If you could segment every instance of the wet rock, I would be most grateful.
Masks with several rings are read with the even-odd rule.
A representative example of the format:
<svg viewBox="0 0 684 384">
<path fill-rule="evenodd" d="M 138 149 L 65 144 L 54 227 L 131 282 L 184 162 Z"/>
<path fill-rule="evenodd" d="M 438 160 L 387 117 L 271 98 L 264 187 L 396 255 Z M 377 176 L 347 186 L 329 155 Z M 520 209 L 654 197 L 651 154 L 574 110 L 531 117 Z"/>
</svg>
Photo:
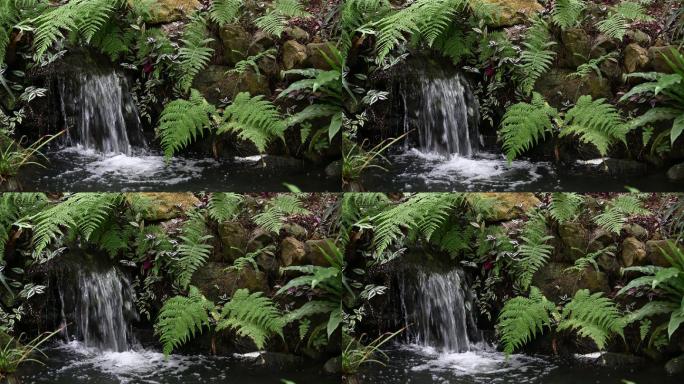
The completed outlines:
<svg viewBox="0 0 684 384">
<path fill-rule="evenodd" d="M 636 43 L 631 43 L 625 48 L 624 52 L 625 60 L 624 58 L 625 69 L 627 73 L 631 73 L 639 71 L 643 71 L 648 65 L 650 61 L 648 51 Z"/>
<path fill-rule="evenodd" d="M 323 368 L 324 372 L 328 373 L 329 374 L 340 374 L 342 370 L 342 358 L 343 357 L 340 356 L 329 359 L 324 365 Z"/>
<path fill-rule="evenodd" d="M 650 46 L 651 44 L 651 38 L 649 35 L 642 31 L 637 29 L 638 30 L 630 30 L 626 32 L 626 37 L 633 41 L 634 42 L 642 46 Z"/>
<path fill-rule="evenodd" d="M 591 46 L 590 38 L 587 32 L 582 28 L 571 28 L 561 32 L 562 52 L 565 57 L 566 65 L 570 68 L 575 68 L 580 65 L 585 63 L 590 56 Z"/>
<path fill-rule="evenodd" d="M 280 68 L 277 59 L 273 56 L 265 56 L 257 61 L 257 65 L 260 71 L 268 77 L 273 78 L 277 76 L 280 72 Z"/>
<path fill-rule="evenodd" d="M 247 248 L 248 252 L 252 252 L 256 250 L 261 249 L 265 247 L 274 243 L 274 239 L 272 235 L 268 232 L 260 228 L 256 228 L 251 235 L 247 244 Z"/>
<path fill-rule="evenodd" d="M 342 167 L 343 163 L 342 160 L 338 160 L 331 162 L 327 167 L 326 165 L 325 172 L 326 176 L 333 178 L 341 178 L 342 174 Z"/>
<path fill-rule="evenodd" d="M 259 53 L 270 48 L 275 47 L 275 41 L 271 35 L 261 30 L 257 30 L 251 40 L 251 48 L 249 53 L 254 55 Z"/>
<path fill-rule="evenodd" d="M 241 92 L 249 92 L 252 96 L 259 95 L 263 95 L 270 96 L 271 93 L 268 80 L 264 75 L 254 73 L 253 71 L 249 70 L 242 74 L 239 74 L 229 71 L 233 68 L 226 66 L 210 65 L 198 74 L 194 80 L 193 84 L 193 88 L 197 89 L 210 103 L 217 104 L 223 99 L 231 99 Z"/>
<path fill-rule="evenodd" d="M 492 21 L 488 21 L 489 25 L 494 27 L 511 26 L 522 23 L 540 12 L 544 8 L 535 0 L 483 0 L 483 3 L 492 5 L 496 7 L 497 11 L 496 15 Z"/>
<path fill-rule="evenodd" d="M 280 258 L 276 256 L 274 250 L 265 250 L 260 253 L 256 259 L 257 264 L 261 270 L 263 270 L 267 275 L 272 276 L 276 276 L 278 273 L 281 266 Z"/>
<path fill-rule="evenodd" d="M 219 31 L 219 35 L 223 46 L 223 57 L 226 64 L 230 66 L 234 66 L 238 62 L 244 59 L 248 56 L 250 45 L 252 42 L 252 38 L 248 32 L 239 24 L 231 24 L 223 26 Z"/>
<path fill-rule="evenodd" d="M 649 234 L 647 230 L 638 224 L 631 223 L 623 225 L 623 231 L 630 236 L 635 237 L 643 241 L 648 239 Z"/>
<path fill-rule="evenodd" d="M 599 78 L 595 73 L 591 73 L 587 76 L 580 78 L 570 76 L 575 70 L 552 68 L 537 81 L 535 86 L 535 90 L 544 96 L 551 105 L 558 107 L 562 106 L 567 101 L 575 103 L 579 97 L 586 94 L 590 95 L 594 98 L 612 98 L 612 93 L 610 85 L 606 78 Z"/>
<path fill-rule="evenodd" d="M 168 23 L 180 20 L 193 12 L 201 6 L 200 0 L 155 0 L 151 5 L 150 9 L 151 11 L 149 15 L 145 20 L 148 24 L 159 24 Z M 140 1 L 138 0 L 127 0 L 130 5 L 135 1 Z"/>
<path fill-rule="evenodd" d="M 283 66 L 285 70 L 289 70 L 295 68 L 299 66 L 306 61 L 308 57 L 307 52 L 307 47 L 294 40 L 290 40 L 285 42 L 282 48 L 282 56 Z"/>
<path fill-rule="evenodd" d="M 285 234 L 292 236 L 298 239 L 304 239 L 308 236 L 308 232 L 306 228 L 296 223 L 287 223 L 283 225 L 282 230 Z"/>
<path fill-rule="evenodd" d="M 644 163 L 633 160 L 623 159 L 609 158 L 604 160 L 599 168 L 612 176 L 641 176 L 648 173 L 648 166 Z"/>
<path fill-rule="evenodd" d="M 587 289 L 593 292 L 608 292 L 610 288 L 606 274 L 602 272 L 598 272 L 590 266 L 581 272 L 566 270 L 573 265 L 569 263 L 549 262 L 534 275 L 533 281 L 533 285 L 538 287 L 547 297 L 553 300 L 557 300 L 563 297 L 572 297 L 580 289 Z"/>
<path fill-rule="evenodd" d="M 646 363 L 646 359 L 634 355 L 623 353 L 608 352 L 604 352 L 598 361 L 600 365 L 617 368 L 620 367 L 632 367 L 638 365 L 642 365 Z"/>
<path fill-rule="evenodd" d="M 248 239 L 248 235 L 247 231 L 241 223 L 232 221 L 230 222 L 223 222 L 219 224 L 218 230 L 222 246 L 221 260 L 215 260 L 218 261 L 232 262 L 236 259 L 242 256 L 247 246 Z"/>
<path fill-rule="evenodd" d="M 191 193 L 163 193 L 165 192 L 149 193 L 131 193 L 127 194 L 127 199 L 131 199 L 136 197 L 135 195 L 140 196 L 151 202 L 149 209 L 142 214 L 142 218 L 147 221 L 159 221 L 168 220 L 184 216 L 186 211 L 190 210 L 201 202 Z"/>
<path fill-rule="evenodd" d="M 622 250 L 620 254 L 620 258 L 623 266 L 628 267 L 635 265 L 642 265 L 646 260 L 646 245 L 634 237 L 628 237 L 623 241 L 622 246 Z"/>
<path fill-rule="evenodd" d="M 617 81 L 621 79 L 623 71 L 620 65 L 617 60 L 604 60 L 600 65 L 599 69 L 606 77 L 612 81 Z"/>
<path fill-rule="evenodd" d="M 671 359 L 665 364 L 665 368 L 666 372 L 670 375 L 676 375 L 684 373 L 684 354 L 677 357 Z"/>
<path fill-rule="evenodd" d="M 610 276 L 616 276 L 619 274 L 621 267 L 614 254 L 602 253 L 597 259 L 597 263 L 600 269 L 605 272 Z"/>
<path fill-rule="evenodd" d="M 673 166 L 668 169 L 667 174 L 668 179 L 675 181 L 679 181 L 684 180 L 684 163 L 680 163 Z"/>
<path fill-rule="evenodd" d="M 490 222 L 508 221 L 514 219 L 520 218 L 530 210 L 541 204 L 541 201 L 532 193 L 481 193 L 470 195 L 467 199 L 471 196 L 477 198 L 478 196 L 494 200 L 491 211 L 484 215 L 484 220 Z"/>
<path fill-rule="evenodd" d="M 672 69 L 667 62 L 665 58 L 666 56 L 671 62 L 674 58 L 672 50 L 677 51 L 676 46 L 672 45 L 667 46 L 654 46 L 649 48 L 648 51 L 649 59 L 650 59 L 653 70 L 664 73 L 673 73 Z M 681 49 L 679 52 L 682 53 Z"/>
<path fill-rule="evenodd" d="M 281 241 L 281 250 L 280 257 L 282 265 L 286 267 L 293 265 L 299 265 L 303 264 L 306 255 L 305 244 L 293 237 L 287 237 Z"/>
<path fill-rule="evenodd" d="M 580 223 L 572 222 L 567 222 L 560 224 L 558 230 L 560 238 L 563 244 L 560 251 L 564 260 L 573 261 L 573 262 L 579 258 L 583 257 L 588 246 L 588 241 L 589 233 Z"/>
<path fill-rule="evenodd" d="M 331 265 L 325 257 L 326 253 L 329 257 L 333 257 L 335 244 L 333 239 L 321 239 L 317 240 L 309 240 L 305 242 L 305 257 L 308 264 L 326 267 Z"/>
<path fill-rule="evenodd" d="M 285 35 L 291 39 L 296 40 L 300 42 L 304 42 L 308 41 L 310 37 L 308 32 L 307 32 L 301 28 L 296 26 L 292 27 L 287 27 L 284 31 Z"/>
<path fill-rule="evenodd" d="M 307 64 L 314 68 L 324 70 L 328 70 L 333 69 L 328 62 L 328 60 L 336 60 L 336 57 L 333 52 L 335 48 L 335 44 L 331 42 L 324 42 L 322 43 L 311 43 L 306 45 L 306 53 L 308 57 L 306 60 Z"/>
<path fill-rule="evenodd" d="M 666 267 L 670 267 L 671 265 L 669 261 L 663 256 L 663 252 L 670 252 L 670 247 L 668 244 L 668 240 L 650 240 L 645 243 L 646 251 L 646 256 L 650 263 L 657 266 Z"/>
<path fill-rule="evenodd" d="M 290 354 L 273 352 L 262 352 L 261 355 L 260 365 L 272 370 L 285 371 L 292 371 L 301 368 L 305 362 L 303 357 Z"/>
<path fill-rule="evenodd" d="M 236 290 L 244 288 L 252 292 L 260 291 L 268 293 L 269 288 L 265 274 L 260 271 L 256 271 L 250 266 L 246 267 L 239 271 L 233 269 L 229 263 L 208 262 L 193 274 L 191 284 L 195 286 L 210 300 L 217 301 L 223 295 L 231 296 Z"/>
</svg>

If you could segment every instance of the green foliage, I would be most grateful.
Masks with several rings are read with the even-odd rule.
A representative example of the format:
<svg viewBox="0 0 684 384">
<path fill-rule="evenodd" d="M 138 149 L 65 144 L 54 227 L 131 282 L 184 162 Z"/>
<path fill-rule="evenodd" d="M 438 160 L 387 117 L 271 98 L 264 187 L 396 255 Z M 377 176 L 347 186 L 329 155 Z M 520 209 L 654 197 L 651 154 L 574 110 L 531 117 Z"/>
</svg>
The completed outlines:
<svg viewBox="0 0 684 384">
<path fill-rule="evenodd" d="M 616 52 L 611 52 L 596 58 L 589 59 L 584 63 L 579 65 L 574 73 L 568 75 L 568 77 L 574 77 L 582 79 L 588 76 L 592 71 L 596 74 L 599 79 L 603 78 L 602 72 L 600 68 L 601 64 L 606 61 L 610 61 L 617 62 L 617 56 L 618 56 Z"/>
<path fill-rule="evenodd" d="M 635 86 L 619 100 L 625 101 L 637 97 L 650 96 L 656 98 L 659 106 L 649 108 L 647 112 L 629 122 L 631 128 L 642 127 L 660 121 L 672 121 L 672 125 L 665 133 L 669 133 L 671 147 L 684 131 L 684 55 L 673 48 L 670 52 L 672 57 L 664 56 L 673 71 L 672 75 L 655 72 L 629 74 L 627 77 L 643 79 L 648 81 Z"/>
<path fill-rule="evenodd" d="M 542 18 L 537 18 L 526 32 L 525 39 L 523 43 L 523 50 L 520 57 L 519 73 L 521 74 L 521 87 L 524 93 L 528 94 L 531 93 L 537 80 L 549 69 L 555 57 L 556 53 L 551 49 L 555 44 L 549 32 L 547 23 Z"/>
<path fill-rule="evenodd" d="M 558 322 L 557 330 L 571 330 L 576 331 L 582 337 L 589 337 L 597 346 L 602 351 L 605 347 L 607 342 L 611 335 L 617 334 L 624 338 L 623 331 L 626 324 L 624 319 L 621 313 L 613 301 L 608 298 L 602 296 L 602 292 L 591 294 L 587 289 L 583 289 L 576 292 L 575 296 L 569 303 L 565 305 L 561 314 L 562 319 Z"/>
<path fill-rule="evenodd" d="M 32 215 L 45 206 L 48 202 L 45 194 L 39 193 L 4 193 L 0 195 L 0 264 L 4 264 L 5 247 L 12 233 L 15 223 L 24 217 Z"/>
<path fill-rule="evenodd" d="M 209 6 L 210 17 L 213 21 L 222 26 L 223 25 L 228 24 L 239 18 L 239 12 L 245 0 L 213 0 Z"/>
<path fill-rule="evenodd" d="M 292 215 L 303 215 L 311 213 L 306 209 L 305 209 L 299 197 L 295 194 L 280 194 L 270 200 L 269 200 L 262 212 L 254 216 L 254 222 L 263 229 L 270 232 L 279 233 L 279 232 L 287 218 Z"/>
<path fill-rule="evenodd" d="M 204 217 L 199 211 L 194 211 L 189 214 L 189 218 L 183 225 L 180 238 L 181 242 L 178 246 L 177 251 L 179 256 L 175 263 L 174 270 L 177 284 L 184 289 L 190 284 L 192 276 L 196 270 L 200 268 L 207 260 L 211 252 L 212 246 L 206 242 L 213 237 L 208 233 Z"/>
<path fill-rule="evenodd" d="M 311 16 L 305 9 L 303 5 L 297 0 L 275 0 L 270 10 L 264 15 L 255 20 L 255 25 L 266 33 L 279 37 L 281 36 L 287 24 L 289 18 L 307 18 Z"/>
<path fill-rule="evenodd" d="M 515 104 L 508 108 L 502 120 L 502 124 L 499 132 L 503 141 L 503 148 L 509 161 L 511 161 L 546 137 L 546 134 L 552 132 L 554 125 L 554 119 L 558 118 L 558 113 L 556 109 L 547 104 L 543 97 L 537 93 L 533 93 L 531 102 L 527 103 L 523 102 Z"/>
<path fill-rule="evenodd" d="M 213 53 L 213 49 L 207 45 L 214 40 L 207 37 L 208 33 L 206 25 L 206 20 L 201 16 L 196 15 L 185 27 L 181 41 L 183 44 L 178 53 L 180 62 L 178 68 L 180 75 L 180 82 L 179 87 L 183 92 L 188 91 L 191 87 L 194 79 L 197 74 L 206 67 L 210 60 Z"/>
<path fill-rule="evenodd" d="M 607 36 L 621 40 L 624 36 L 628 29 L 629 24 L 634 21 L 649 21 L 653 19 L 646 13 L 643 4 L 637 1 L 622 1 L 613 7 L 609 13 L 607 18 L 598 22 L 597 25 L 598 29 Z"/>
<path fill-rule="evenodd" d="M 541 334 L 546 327 L 550 327 L 552 319 L 550 314 L 556 311 L 555 305 L 544 296 L 539 289 L 535 287 L 531 287 L 529 297 L 525 297 L 519 296 L 507 301 L 502 309 L 498 319 L 497 329 L 499 334 L 499 340 L 503 343 L 504 351 L 507 355 L 512 353 L 536 337 L 538 333 Z"/>
<path fill-rule="evenodd" d="M 370 22 L 379 18 L 383 15 L 390 9 L 391 5 L 388 0 L 346 0 L 342 5 L 340 12 L 340 47 L 341 51 L 346 52 L 351 48 L 353 36 L 357 33 L 357 31 Z"/>
<path fill-rule="evenodd" d="M 276 59 L 277 50 L 273 48 L 260 52 L 255 55 L 250 56 L 236 63 L 233 69 L 229 71 L 239 74 L 243 74 L 251 69 L 255 73 L 260 76 L 260 70 L 258 65 L 258 61 L 264 58 Z"/>
<path fill-rule="evenodd" d="M 631 294 L 635 291 L 644 289 L 653 294 L 656 298 L 627 316 L 628 322 L 638 321 L 646 318 L 669 315 L 669 320 L 667 324 L 667 331 L 670 338 L 680 327 L 684 320 L 684 252 L 675 242 L 668 242 L 666 249 L 660 249 L 663 256 L 671 266 L 665 267 L 650 265 L 625 268 L 622 272 L 639 273 L 643 275 L 632 280 L 619 291 L 618 295 Z"/>
<path fill-rule="evenodd" d="M 211 123 L 210 116 L 216 112 L 214 106 L 208 103 L 202 96 L 199 91 L 193 89 L 188 100 L 181 99 L 175 100 L 167 104 L 161 114 L 158 130 L 158 134 L 161 138 L 161 145 L 167 159 L 171 157 L 177 152 L 188 145 L 198 137 L 202 135 L 204 130 L 210 127 Z"/>
<path fill-rule="evenodd" d="M 263 292 L 257 292 L 250 294 L 247 289 L 239 289 L 233 295 L 230 301 L 223 306 L 219 320 L 217 321 L 216 330 L 219 331 L 226 329 L 235 331 L 238 336 L 247 337 L 253 341 L 258 349 L 263 349 L 267 339 L 273 335 L 279 335 L 282 339 L 283 335 L 283 329 L 286 323 L 280 312 L 272 301 L 268 298 L 263 296 Z"/>
<path fill-rule="evenodd" d="M 552 14 L 553 22 L 564 30 L 576 26 L 581 19 L 580 18 L 586 6 L 585 0 L 556 0 Z"/>
<path fill-rule="evenodd" d="M 276 106 L 267 100 L 266 101 L 263 95 L 252 97 L 246 92 L 242 92 L 234 97 L 233 103 L 225 109 L 222 121 L 219 126 L 218 133 L 233 132 L 237 134 L 240 139 L 252 142 L 261 153 L 264 153 L 268 144 L 275 138 L 279 138 L 284 140 L 284 132 L 288 128 Z"/>
<path fill-rule="evenodd" d="M 603 212 L 595 216 L 593 220 L 598 226 L 610 232 L 617 233 L 619 234 L 628 217 L 634 215 L 644 215 L 649 213 L 649 210 L 643 208 L 639 194 L 628 193 L 630 194 L 622 194 L 609 201 Z"/>
<path fill-rule="evenodd" d="M 163 346 L 163 351 L 166 356 L 170 355 L 172 351 L 187 342 L 205 327 L 209 325 L 209 317 L 208 312 L 212 310 L 214 306 L 212 302 L 206 299 L 195 286 L 190 286 L 188 296 L 176 296 L 166 301 L 162 307 L 158 316 L 155 326 L 155 332 L 158 336 Z"/>
<path fill-rule="evenodd" d="M 553 246 L 546 243 L 554 237 L 547 234 L 548 231 L 545 218 L 539 211 L 530 214 L 528 221 L 524 225 L 520 238 L 522 240 L 517 250 L 518 256 L 521 258 L 515 263 L 516 277 L 516 282 L 524 291 L 530 286 L 533 277 L 536 272 L 546 264 L 553 250 Z"/>
<path fill-rule="evenodd" d="M 240 211 L 240 207 L 244 200 L 242 195 L 234 193 L 222 193 L 218 192 L 212 194 L 207 206 L 209 216 L 214 220 L 218 222 L 228 221 L 234 219 Z"/>
<path fill-rule="evenodd" d="M 551 200 L 549 206 L 549 213 L 551 217 L 559 223 L 562 223 L 573 220 L 579 213 L 579 209 L 584 200 L 583 196 L 576 193 L 564 193 L 560 192 L 558 193 L 552 193 Z"/>
<path fill-rule="evenodd" d="M 581 142 L 590 143 L 596 147 L 601 155 L 606 157 L 609 146 L 615 142 L 620 141 L 626 144 L 626 135 L 630 128 L 623 120 L 618 110 L 603 99 L 592 100 L 591 96 L 586 95 L 579 98 L 575 106 L 566 113 L 564 122 L 565 126 L 560 135 L 562 137 L 568 135 L 578 135 Z"/>
<path fill-rule="evenodd" d="M 604 254 L 614 257 L 616 251 L 616 247 L 611 245 L 602 249 L 589 253 L 584 256 L 577 259 L 574 263 L 572 267 L 566 268 L 566 271 L 573 271 L 581 275 L 585 272 L 587 268 L 591 266 L 598 272 L 599 270 L 599 266 L 596 259 Z"/>
</svg>

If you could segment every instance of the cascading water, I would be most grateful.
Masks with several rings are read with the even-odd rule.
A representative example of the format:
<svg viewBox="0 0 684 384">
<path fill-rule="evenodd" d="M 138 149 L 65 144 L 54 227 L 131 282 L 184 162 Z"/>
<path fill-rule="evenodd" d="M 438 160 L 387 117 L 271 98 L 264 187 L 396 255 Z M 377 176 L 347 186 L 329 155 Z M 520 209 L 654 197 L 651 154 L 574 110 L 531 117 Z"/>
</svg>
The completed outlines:
<svg viewBox="0 0 684 384">
<path fill-rule="evenodd" d="M 85 347 L 101 351 L 122 352 L 130 349 L 135 340 L 130 331 L 129 322 L 138 318 L 134 303 L 134 293 L 128 279 L 120 274 L 116 269 L 111 268 L 103 271 L 97 270 L 79 270 L 76 274 L 75 281 L 62 284 L 59 291 L 62 308 L 63 323 L 68 324 L 63 331 L 68 339 L 80 340 Z"/>
<path fill-rule="evenodd" d="M 69 130 L 68 140 L 70 144 L 80 146 L 85 149 L 105 153 L 123 154 L 130 155 L 134 144 L 141 147 L 145 146 L 141 124 L 137 109 L 128 90 L 127 80 L 114 71 L 95 71 L 69 75 L 59 80 L 60 106 L 65 125 Z"/>
<path fill-rule="evenodd" d="M 458 155 L 464 157 L 471 157 L 478 153 L 479 145 L 479 109 L 477 101 L 466 78 L 460 72 L 450 73 L 443 70 L 436 70 L 435 73 L 420 73 L 412 83 L 406 80 L 401 83 L 399 90 L 403 104 L 404 116 L 402 123 L 402 127 L 405 132 L 413 128 L 417 129 L 419 148 L 423 152 L 430 152 L 445 155 Z"/>
<path fill-rule="evenodd" d="M 405 324 L 407 328 L 406 334 L 408 342 L 425 347 L 433 347 L 445 352 L 462 352 L 469 351 L 477 343 L 483 342 L 482 336 L 477 327 L 471 311 L 472 303 L 472 297 L 464 283 L 463 271 L 458 268 L 447 272 L 434 272 L 418 270 L 416 274 L 410 278 L 404 276 L 400 278 L 399 295 Z"/>
</svg>

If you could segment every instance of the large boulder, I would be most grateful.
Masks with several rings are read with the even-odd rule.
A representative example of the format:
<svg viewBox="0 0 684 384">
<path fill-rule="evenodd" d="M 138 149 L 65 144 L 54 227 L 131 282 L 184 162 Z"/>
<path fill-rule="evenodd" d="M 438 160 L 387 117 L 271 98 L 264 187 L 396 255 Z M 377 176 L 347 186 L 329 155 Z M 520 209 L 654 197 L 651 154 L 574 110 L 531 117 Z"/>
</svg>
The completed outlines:
<svg viewBox="0 0 684 384">
<path fill-rule="evenodd" d="M 608 79 L 604 78 L 600 78 L 593 72 L 583 78 L 579 78 L 570 75 L 574 73 L 574 70 L 566 69 L 552 68 L 541 77 L 536 83 L 535 90 L 544 96 L 551 106 L 560 107 L 566 102 L 575 103 L 580 96 L 585 95 L 591 95 L 594 99 L 599 98 L 612 98 L 612 91 Z"/>
<path fill-rule="evenodd" d="M 628 267 L 635 265 L 641 265 L 645 263 L 647 256 L 646 245 L 634 237 L 628 237 L 623 241 L 620 256 L 623 266 Z"/>
<path fill-rule="evenodd" d="M 558 229 L 559 237 L 562 243 L 560 253 L 564 260 L 570 261 L 574 261 L 584 256 L 588 247 L 589 237 L 589 232 L 580 223 L 574 222 L 565 222 L 560 224 Z"/>
<path fill-rule="evenodd" d="M 589 35 L 585 29 L 581 28 L 570 28 L 561 32 L 561 41 L 562 43 L 560 52 L 564 58 L 564 64 L 569 68 L 575 68 L 584 63 L 590 57 L 592 46 Z"/>
<path fill-rule="evenodd" d="M 281 251 L 280 256 L 281 264 L 285 267 L 293 265 L 299 265 L 303 264 L 306 256 L 305 244 L 293 237 L 287 237 L 281 241 Z"/>
<path fill-rule="evenodd" d="M 331 42 L 324 42 L 322 43 L 311 43 L 306 45 L 306 49 L 307 55 L 306 63 L 312 67 L 317 69 L 326 70 L 330 70 L 331 68 L 330 63 L 329 65 L 328 60 L 336 60 L 336 56 L 332 53 L 335 48 L 335 44 Z"/>
<path fill-rule="evenodd" d="M 239 24 L 229 24 L 224 26 L 219 30 L 219 34 L 223 48 L 223 58 L 226 65 L 233 66 L 238 62 L 244 59 L 248 56 L 249 50 L 252 42 L 252 38 L 248 32 Z"/>
<path fill-rule="evenodd" d="M 309 240 L 305 242 L 305 258 L 307 263 L 313 265 L 326 267 L 331 265 L 325 257 L 326 253 L 331 258 L 333 255 L 335 245 L 333 239 L 318 239 L 316 240 Z"/>
<path fill-rule="evenodd" d="M 295 40 L 289 40 L 284 43 L 282 49 L 282 58 L 283 66 L 285 70 L 289 70 L 298 67 L 305 62 L 308 56 L 306 47 Z"/>
<path fill-rule="evenodd" d="M 489 212 L 484 215 L 484 220 L 491 222 L 505 221 L 520 218 L 528 211 L 540 205 L 541 201 L 532 193 L 493 193 L 484 193 L 469 195 L 466 199 L 483 197 L 494 201 Z"/>
<path fill-rule="evenodd" d="M 198 9 L 201 5 L 200 0 L 154 0 L 150 8 L 150 14 L 146 17 L 145 21 L 150 24 L 162 24 L 177 21 L 185 17 Z M 140 0 L 128 0 L 130 5 Z"/>
<path fill-rule="evenodd" d="M 229 71 L 233 68 L 226 66 L 210 65 L 198 74 L 195 78 L 193 84 L 193 88 L 197 89 L 210 103 L 217 104 L 224 98 L 233 99 L 239 92 L 249 92 L 252 96 L 259 95 L 263 95 L 270 96 L 271 93 L 268 80 L 264 75 L 258 74 L 250 70 L 240 74 Z"/>
<path fill-rule="evenodd" d="M 540 269 L 534 276 L 533 281 L 533 285 L 537 287 L 543 292 L 545 296 L 555 301 L 559 300 L 562 297 L 572 297 L 579 289 L 587 289 L 592 292 L 609 292 L 610 288 L 606 274 L 602 272 L 598 272 L 592 267 L 588 267 L 584 270 L 580 272 L 566 269 L 573 264 L 554 262 L 549 262 Z"/>
<path fill-rule="evenodd" d="M 236 221 L 221 222 L 218 227 L 219 236 L 221 241 L 222 251 L 220 255 L 221 259 L 216 261 L 232 262 L 243 255 L 247 247 L 248 237 L 249 235 L 247 231 L 241 223 Z"/>
<path fill-rule="evenodd" d="M 649 54 L 647 50 L 636 43 L 631 43 L 625 48 L 624 53 L 625 60 L 624 58 L 625 69 L 627 73 L 631 73 L 639 71 L 643 71 L 648 65 L 650 61 Z"/>
<path fill-rule="evenodd" d="M 127 199 L 133 199 L 137 195 L 142 197 L 150 202 L 149 207 L 142 215 L 142 218 L 147 221 L 163 221 L 178 218 L 184 216 L 187 211 L 197 206 L 200 202 L 191 192 L 183 193 L 169 193 L 163 192 L 149 193 L 131 193 L 127 195 Z"/>
<path fill-rule="evenodd" d="M 483 0 L 484 3 L 494 6 L 496 10 L 495 15 L 491 21 L 488 21 L 488 25 L 496 27 L 511 26 L 525 22 L 529 18 L 540 12 L 544 7 L 535 0 Z"/>
<path fill-rule="evenodd" d="M 193 274 L 191 284 L 195 286 L 209 299 L 214 301 L 218 301 L 222 295 L 232 296 L 235 291 L 244 288 L 252 292 L 258 291 L 268 293 L 269 288 L 265 274 L 260 271 L 256 271 L 250 266 L 246 267 L 239 271 L 233 269 L 229 263 L 207 262 Z"/>
</svg>

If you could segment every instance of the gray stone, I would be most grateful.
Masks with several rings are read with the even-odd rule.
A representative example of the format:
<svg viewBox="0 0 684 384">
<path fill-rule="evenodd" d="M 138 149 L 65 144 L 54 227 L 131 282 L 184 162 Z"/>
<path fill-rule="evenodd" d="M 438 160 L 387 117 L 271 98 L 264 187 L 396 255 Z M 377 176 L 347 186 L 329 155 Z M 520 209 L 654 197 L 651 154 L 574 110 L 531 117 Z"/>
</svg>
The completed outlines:
<svg viewBox="0 0 684 384">
<path fill-rule="evenodd" d="M 684 163 L 679 163 L 669 168 L 667 172 L 667 177 L 671 180 L 675 181 L 679 181 L 684 180 Z"/>
</svg>

